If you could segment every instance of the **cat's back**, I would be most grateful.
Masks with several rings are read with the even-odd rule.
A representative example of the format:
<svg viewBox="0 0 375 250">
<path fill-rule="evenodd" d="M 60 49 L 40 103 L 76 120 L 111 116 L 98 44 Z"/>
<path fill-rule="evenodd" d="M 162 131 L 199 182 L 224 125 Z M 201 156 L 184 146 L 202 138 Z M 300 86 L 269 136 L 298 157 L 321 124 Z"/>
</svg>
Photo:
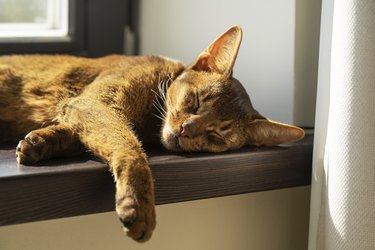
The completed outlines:
<svg viewBox="0 0 375 250">
<path fill-rule="evenodd" d="M 54 73 L 63 69 L 85 63 L 90 59 L 65 55 L 39 55 L 37 54 L 33 55 L 8 55 L 0 56 L 0 66 L 2 69 L 7 68 L 21 75 L 34 74 L 32 73 L 45 74 Z"/>
<path fill-rule="evenodd" d="M 32 84 L 43 85 L 47 83 L 52 84 L 60 80 L 72 78 L 79 79 L 77 78 L 92 75 L 96 75 L 100 69 L 93 67 L 92 59 L 77 57 L 66 55 L 11 55 L 9 56 L 0 56 L 0 77 L 0 82 L 6 83 L 6 80 L 12 80 L 12 78 L 16 78 L 24 84 Z"/>
<path fill-rule="evenodd" d="M 12 77 L 22 81 L 23 84 L 52 85 L 64 84 L 66 82 L 73 84 L 79 82 L 88 84 L 93 81 L 96 77 L 100 75 L 104 76 L 109 75 L 118 76 L 118 74 L 125 74 L 130 77 L 137 77 L 143 75 L 148 75 L 154 72 L 166 69 L 173 72 L 182 68 L 182 63 L 158 56 L 140 56 L 110 55 L 99 58 L 88 58 L 65 55 L 12 55 L 8 56 L 0 56 L 0 84 L 6 82 L 12 81 Z"/>
<path fill-rule="evenodd" d="M 59 100 L 79 95 L 85 87 L 94 80 L 100 73 L 101 69 L 99 64 L 92 59 L 77 57 L 66 55 L 12 55 L 8 56 L 0 56 L 0 97 L 5 107 L 15 103 L 19 105 L 23 104 L 27 106 L 32 106 L 37 105 L 41 101 L 45 102 L 45 106 L 56 105 Z"/>
</svg>

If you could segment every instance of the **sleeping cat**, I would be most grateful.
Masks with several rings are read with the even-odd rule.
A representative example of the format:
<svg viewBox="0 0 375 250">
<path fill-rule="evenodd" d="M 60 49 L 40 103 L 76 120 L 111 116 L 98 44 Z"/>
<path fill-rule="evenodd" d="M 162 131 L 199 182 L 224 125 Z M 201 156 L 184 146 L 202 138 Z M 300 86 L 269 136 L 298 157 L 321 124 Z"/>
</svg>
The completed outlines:
<svg viewBox="0 0 375 250">
<path fill-rule="evenodd" d="M 235 25 L 220 36 L 188 67 L 180 62 L 163 57 L 114 55 L 96 59 L 81 58 L 69 56 L 30 55 L 0 57 L 0 142 L 8 142 L 25 137 L 18 144 L 16 151 L 17 161 L 21 164 L 32 164 L 52 157 L 73 155 L 81 152 L 82 145 L 105 162 L 113 173 L 116 184 L 116 210 L 128 236 L 137 241 L 143 242 L 149 239 L 156 224 L 155 219 L 153 181 L 146 155 L 139 139 L 140 135 L 143 142 L 153 138 L 153 131 L 161 130 L 159 134 L 162 144 L 168 149 L 174 151 L 197 151 L 220 152 L 239 148 L 246 145 L 275 145 L 301 139 L 305 134 L 300 128 L 268 120 L 254 109 L 247 94 L 239 81 L 232 77 L 232 72 L 242 36 L 241 28 Z M 155 120 L 153 114 L 160 117 L 159 123 Z"/>
</svg>

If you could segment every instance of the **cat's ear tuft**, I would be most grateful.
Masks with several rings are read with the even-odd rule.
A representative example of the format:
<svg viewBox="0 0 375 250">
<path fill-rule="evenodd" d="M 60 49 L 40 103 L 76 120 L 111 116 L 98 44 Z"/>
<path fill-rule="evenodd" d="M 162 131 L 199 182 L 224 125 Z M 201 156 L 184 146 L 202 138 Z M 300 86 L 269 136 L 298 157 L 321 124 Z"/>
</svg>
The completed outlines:
<svg viewBox="0 0 375 250">
<path fill-rule="evenodd" d="M 269 120 L 265 119 L 258 119 L 251 121 L 248 125 L 246 129 L 247 136 L 247 140 L 249 145 L 275 145 L 297 141 L 303 138 L 305 134 L 303 129 L 298 127 Z"/>
<path fill-rule="evenodd" d="M 192 66 L 192 69 L 199 71 L 215 72 L 221 74 L 230 78 L 233 68 L 238 52 L 241 43 L 242 37 L 242 30 L 240 26 L 234 26 L 230 28 L 220 36 L 212 43 L 209 46 L 205 51 L 200 54 L 195 62 Z"/>
</svg>

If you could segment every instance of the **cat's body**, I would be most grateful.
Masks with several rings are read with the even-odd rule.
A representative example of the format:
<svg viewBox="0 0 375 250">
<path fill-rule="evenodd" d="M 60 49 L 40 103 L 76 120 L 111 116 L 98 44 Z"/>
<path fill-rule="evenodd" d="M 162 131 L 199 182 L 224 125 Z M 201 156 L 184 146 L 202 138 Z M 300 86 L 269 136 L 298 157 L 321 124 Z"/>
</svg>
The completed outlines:
<svg viewBox="0 0 375 250">
<path fill-rule="evenodd" d="M 32 130 L 59 123 L 59 116 L 64 104 L 68 103 L 71 99 L 78 96 L 85 97 L 101 102 L 128 119 L 136 131 L 142 131 L 140 135 L 147 141 L 151 135 L 157 136 L 160 129 L 160 125 L 144 128 L 145 124 L 160 122 L 160 119 L 156 119 L 152 114 L 158 114 L 154 106 L 156 95 L 160 83 L 172 80 L 180 74 L 185 67 L 182 63 L 161 57 L 151 56 L 142 56 L 132 57 L 121 55 L 114 55 L 96 59 L 82 58 L 70 56 L 25 55 L 21 56 L 0 56 L 0 124 L 1 132 L 0 143 L 18 141 Z M 154 128 L 151 134 L 149 128 Z"/>
<path fill-rule="evenodd" d="M 22 138 L 16 149 L 17 161 L 22 164 L 30 164 L 56 156 L 65 156 L 77 154 L 83 146 L 108 164 L 116 182 L 116 210 L 129 236 L 138 241 L 145 241 L 149 239 L 156 224 L 155 219 L 153 181 L 145 153 L 139 140 L 153 142 L 159 133 L 162 144 L 168 149 L 175 150 L 220 152 L 241 147 L 245 145 L 273 145 L 303 138 L 303 130 L 296 127 L 267 120 L 254 109 L 246 92 L 238 80 L 232 77 L 232 71 L 243 34 L 239 26 L 231 28 L 217 39 L 197 58 L 196 62 L 186 67 L 180 62 L 161 57 L 149 56 L 131 57 L 116 55 L 95 59 L 80 58 L 69 56 L 8 56 L 0 57 L 0 142 L 7 142 Z M 153 115 L 160 116 L 161 120 L 156 119 Z"/>
</svg>

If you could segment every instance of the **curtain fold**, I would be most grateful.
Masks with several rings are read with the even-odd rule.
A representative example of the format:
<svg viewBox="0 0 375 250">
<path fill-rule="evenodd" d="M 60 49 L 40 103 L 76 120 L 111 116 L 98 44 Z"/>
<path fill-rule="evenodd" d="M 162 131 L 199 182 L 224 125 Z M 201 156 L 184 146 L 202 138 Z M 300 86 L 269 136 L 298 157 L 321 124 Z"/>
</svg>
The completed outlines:
<svg viewBox="0 0 375 250">
<path fill-rule="evenodd" d="M 317 111 L 313 169 L 309 246 L 309 250 L 322 249 L 350 249 L 375 250 L 375 0 L 323 0 L 321 41 L 318 84 Z"/>
</svg>

